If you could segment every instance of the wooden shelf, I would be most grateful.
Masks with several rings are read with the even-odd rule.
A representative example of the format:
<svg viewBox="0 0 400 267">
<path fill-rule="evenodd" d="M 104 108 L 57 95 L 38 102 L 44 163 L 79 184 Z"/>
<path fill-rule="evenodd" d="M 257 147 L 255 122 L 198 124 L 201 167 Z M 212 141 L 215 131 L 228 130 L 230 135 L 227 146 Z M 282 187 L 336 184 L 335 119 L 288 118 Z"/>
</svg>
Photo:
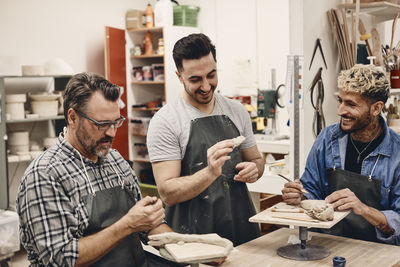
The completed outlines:
<svg viewBox="0 0 400 267">
<path fill-rule="evenodd" d="M 360 13 L 364 13 L 372 15 L 376 17 L 376 22 L 381 22 L 394 19 L 398 12 L 400 12 L 400 5 L 384 1 L 384 2 L 362 3 L 360 3 Z M 356 4 L 348 4 L 344 3 L 338 5 L 340 6 L 338 7 L 353 10 L 357 9 L 356 8 Z"/>
<path fill-rule="evenodd" d="M 131 29 L 127 29 L 127 32 L 130 33 L 139 33 L 141 32 L 146 33 L 147 31 L 154 32 L 162 32 L 163 28 L 161 27 L 154 27 L 150 28 L 143 28 Z"/>
<path fill-rule="evenodd" d="M 135 81 L 137 82 L 132 82 L 132 84 L 137 85 L 163 85 L 166 83 L 163 81 Z"/>
<path fill-rule="evenodd" d="M 134 111 L 157 111 L 161 109 L 159 108 L 135 108 L 135 107 L 131 109 Z"/>
<path fill-rule="evenodd" d="M 132 136 L 141 137 L 147 137 L 147 135 L 145 134 L 140 134 L 132 133 Z"/>
<path fill-rule="evenodd" d="M 165 55 L 153 54 L 151 55 L 146 55 L 132 56 L 129 58 L 134 59 L 150 59 L 163 58 L 164 56 Z"/>
<path fill-rule="evenodd" d="M 7 120 L 6 123 L 19 123 L 36 122 L 40 121 L 57 120 L 64 119 L 64 117 L 63 115 L 60 115 L 56 116 L 43 117 L 33 118 L 18 119 L 14 120 Z"/>
</svg>

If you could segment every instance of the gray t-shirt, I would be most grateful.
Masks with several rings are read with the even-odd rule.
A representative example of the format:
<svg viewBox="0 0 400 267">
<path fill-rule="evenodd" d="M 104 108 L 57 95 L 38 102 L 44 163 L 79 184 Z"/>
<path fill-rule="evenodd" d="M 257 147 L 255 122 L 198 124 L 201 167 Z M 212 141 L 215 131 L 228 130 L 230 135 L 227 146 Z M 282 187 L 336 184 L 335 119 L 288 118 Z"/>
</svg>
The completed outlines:
<svg viewBox="0 0 400 267">
<path fill-rule="evenodd" d="M 182 160 L 184 156 L 189 137 L 190 131 L 191 120 L 197 118 L 225 114 L 232 120 L 242 136 L 246 137 L 245 141 L 241 144 L 240 149 L 244 149 L 252 147 L 256 145 L 255 138 L 252 129 L 251 121 L 248 113 L 244 106 L 239 102 L 225 97 L 215 92 L 216 104 L 213 111 L 210 115 L 205 114 L 196 108 L 185 102 L 182 96 L 169 103 L 159 110 L 153 117 L 150 122 L 147 137 L 147 144 L 149 155 L 151 162 L 155 162 L 171 160 Z"/>
</svg>

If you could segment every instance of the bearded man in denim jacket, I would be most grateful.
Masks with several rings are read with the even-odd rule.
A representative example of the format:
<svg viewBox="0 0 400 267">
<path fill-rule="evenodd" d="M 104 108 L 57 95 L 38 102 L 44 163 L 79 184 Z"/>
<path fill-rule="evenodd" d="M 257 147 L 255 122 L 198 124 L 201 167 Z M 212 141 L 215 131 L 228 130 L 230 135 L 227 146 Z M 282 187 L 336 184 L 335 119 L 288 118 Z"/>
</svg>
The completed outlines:
<svg viewBox="0 0 400 267">
<path fill-rule="evenodd" d="M 350 69 L 342 71 L 338 78 L 339 93 L 338 98 L 338 113 L 341 121 L 324 129 L 317 138 L 308 156 L 305 170 L 300 180 L 286 183 L 282 191 L 282 195 L 285 202 L 291 204 L 298 204 L 303 199 L 325 199 L 328 203 L 332 203 L 335 209 L 339 211 L 351 210 L 350 214 L 327 232 L 332 234 L 369 241 L 400 245 L 400 136 L 389 128 L 381 114 L 389 95 L 390 86 L 384 72 L 381 68 L 370 65 L 356 65 Z M 301 191 L 303 187 L 309 192 L 303 195 Z"/>
</svg>

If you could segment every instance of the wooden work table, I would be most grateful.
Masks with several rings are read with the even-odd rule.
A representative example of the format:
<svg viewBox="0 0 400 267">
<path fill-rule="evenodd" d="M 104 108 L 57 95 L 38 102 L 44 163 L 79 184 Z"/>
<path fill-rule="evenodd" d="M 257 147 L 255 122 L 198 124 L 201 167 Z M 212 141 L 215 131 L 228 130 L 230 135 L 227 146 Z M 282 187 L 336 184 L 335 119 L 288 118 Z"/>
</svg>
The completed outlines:
<svg viewBox="0 0 400 267">
<path fill-rule="evenodd" d="M 313 261 L 298 261 L 287 259 L 277 255 L 277 249 L 288 244 L 288 239 L 291 234 L 298 237 L 298 229 L 282 228 L 236 247 L 238 251 L 232 253 L 220 267 L 243 266 L 259 267 L 304 266 L 333 266 L 332 259 L 335 256 L 341 256 L 346 258 L 346 267 L 351 266 L 360 266 L 364 267 L 371 266 L 400 266 L 400 247 L 398 246 L 363 241 L 324 234 L 308 232 L 308 236 L 312 239 L 306 243 L 309 244 L 322 246 L 330 250 L 330 255 L 324 259 Z M 208 266 L 201 264 L 199 266 Z"/>
</svg>

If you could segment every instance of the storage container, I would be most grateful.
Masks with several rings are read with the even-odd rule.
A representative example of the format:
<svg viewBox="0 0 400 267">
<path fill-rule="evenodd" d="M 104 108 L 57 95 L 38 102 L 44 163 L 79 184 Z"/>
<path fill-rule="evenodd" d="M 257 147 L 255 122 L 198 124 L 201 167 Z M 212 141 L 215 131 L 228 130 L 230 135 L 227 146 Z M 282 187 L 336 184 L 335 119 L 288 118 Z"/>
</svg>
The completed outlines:
<svg viewBox="0 0 400 267">
<path fill-rule="evenodd" d="M 173 9 L 173 17 L 174 25 L 180 26 L 184 26 L 197 27 L 197 16 L 200 9 L 198 6 L 182 5 L 178 5 L 180 6 L 174 6 Z"/>
<path fill-rule="evenodd" d="M 149 159 L 148 151 L 147 146 L 145 143 L 134 143 L 134 157 L 137 159 Z"/>
<path fill-rule="evenodd" d="M 26 102 L 26 94 L 7 94 L 5 98 L 6 106 L 6 114 L 10 114 L 10 119 L 15 120 L 20 119 L 24 119 L 25 117 L 24 103 Z"/>
<path fill-rule="evenodd" d="M 156 81 L 164 81 L 164 64 L 152 64 L 153 74 L 153 80 Z"/>
<path fill-rule="evenodd" d="M 132 130 L 132 134 L 141 135 L 146 135 L 148 130 L 149 125 L 151 118 L 147 117 L 135 117 L 131 119 Z"/>
<path fill-rule="evenodd" d="M 19 232 L 19 222 L 18 215 L 16 212 L 0 210 L 0 255 L 4 255 L 19 251 L 20 247 Z"/>
<path fill-rule="evenodd" d="M 126 28 L 129 29 L 144 28 L 145 26 L 145 19 L 144 14 L 145 16 L 145 11 L 139 10 L 128 10 L 125 15 L 126 23 Z"/>
</svg>

